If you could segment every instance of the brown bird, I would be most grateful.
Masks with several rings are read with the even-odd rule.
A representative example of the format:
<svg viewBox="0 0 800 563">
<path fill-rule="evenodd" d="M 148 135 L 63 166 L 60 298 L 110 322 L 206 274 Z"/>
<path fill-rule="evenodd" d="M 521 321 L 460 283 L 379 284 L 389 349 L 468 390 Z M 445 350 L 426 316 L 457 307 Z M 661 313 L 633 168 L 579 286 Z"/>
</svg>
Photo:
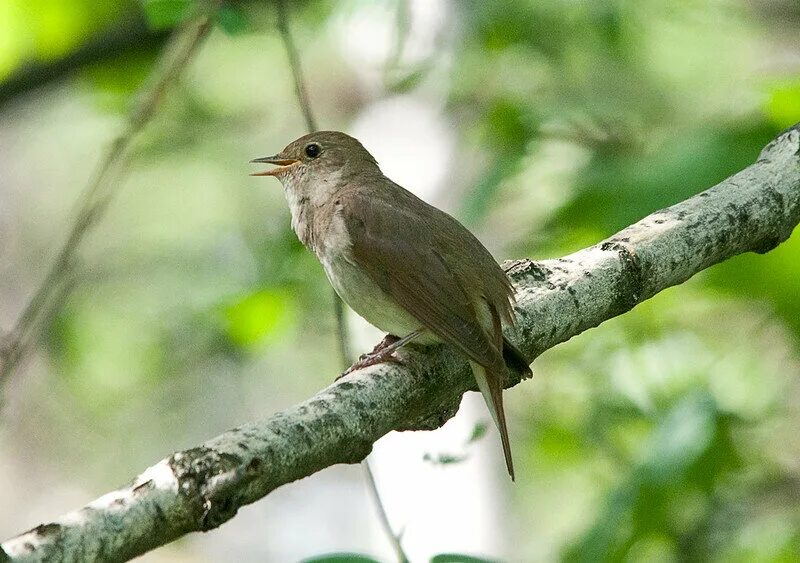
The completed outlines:
<svg viewBox="0 0 800 563">
<path fill-rule="evenodd" d="M 507 276 L 480 241 L 453 217 L 428 204 L 384 176 L 372 155 L 355 139 L 341 132 L 321 131 L 301 137 L 275 155 L 251 161 L 279 165 L 274 169 L 252 175 L 276 177 L 281 181 L 291 210 L 292 226 L 302 243 L 316 254 L 337 294 L 359 315 L 389 335 L 369 355 L 364 355 L 350 370 L 393 359 L 391 354 L 412 339 L 421 345 L 444 341 L 460 349 L 469 359 L 476 381 L 499 431 L 508 472 L 515 479 L 502 396 L 505 371 L 509 367 L 525 376 L 530 376 L 529 361 L 502 334 L 502 323 L 513 324 L 513 289 Z"/>
</svg>

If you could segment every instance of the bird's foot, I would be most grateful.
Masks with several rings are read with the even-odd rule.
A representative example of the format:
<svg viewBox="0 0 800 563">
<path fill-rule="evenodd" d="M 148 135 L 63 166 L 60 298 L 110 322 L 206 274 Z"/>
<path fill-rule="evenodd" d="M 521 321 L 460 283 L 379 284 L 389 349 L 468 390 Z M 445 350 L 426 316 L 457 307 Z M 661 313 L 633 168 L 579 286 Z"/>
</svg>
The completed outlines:
<svg viewBox="0 0 800 563">
<path fill-rule="evenodd" d="M 337 381 L 352 372 L 374 365 L 382 363 L 393 363 L 402 364 L 402 361 L 393 355 L 395 351 L 414 338 L 421 334 L 422 330 L 417 330 L 402 338 L 396 336 L 388 333 L 381 342 L 376 345 L 370 353 L 362 354 L 357 361 L 335 379 Z"/>
<path fill-rule="evenodd" d="M 388 350 L 383 349 L 375 353 L 362 354 L 357 361 L 353 364 L 345 371 L 336 378 L 336 381 L 355 371 L 374 365 L 382 363 L 393 363 L 402 364 L 403 362 L 393 355 L 394 350 Z"/>
<path fill-rule="evenodd" d="M 397 343 L 401 338 L 391 334 L 387 334 L 382 340 L 382 341 L 375 345 L 372 351 L 368 354 L 362 354 L 359 358 L 359 360 L 363 359 L 371 355 L 377 354 L 389 347 Z"/>
</svg>

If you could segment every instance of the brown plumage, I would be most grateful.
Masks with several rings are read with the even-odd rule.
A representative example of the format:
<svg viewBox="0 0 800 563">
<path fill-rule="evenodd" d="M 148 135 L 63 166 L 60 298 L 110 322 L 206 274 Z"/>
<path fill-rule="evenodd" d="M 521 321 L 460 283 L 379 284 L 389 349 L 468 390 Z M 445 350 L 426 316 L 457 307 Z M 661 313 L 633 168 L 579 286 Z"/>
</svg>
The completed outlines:
<svg viewBox="0 0 800 563">
<path fill-rule="evenodd" d="M 424 328 L 420 342 L 444 341 L 459 348 L 469 359 L 480 389 L 499 430 L 509 475 L 515 478 L 502 399 L 504 375 L 508 366 L 529 376 L 528 360 L 502 336 L 502 323 L 513 324 L 513 291 L 509 279 L 479 240 L 451 216 L 425 202 L 385 177 L 374 159 L 357 140 L 339 132 L 319 132 L 305 136 L 290 144 L 280 154 L 256 161 L 278 164 L 282 167 L 260 175 L 276 175 L 283 184 L 292 213 L 292 224 L 302 242 L 317 254 L 336 292 L 360 315 L 378 328 L 400 337 Z"/>
</svg>

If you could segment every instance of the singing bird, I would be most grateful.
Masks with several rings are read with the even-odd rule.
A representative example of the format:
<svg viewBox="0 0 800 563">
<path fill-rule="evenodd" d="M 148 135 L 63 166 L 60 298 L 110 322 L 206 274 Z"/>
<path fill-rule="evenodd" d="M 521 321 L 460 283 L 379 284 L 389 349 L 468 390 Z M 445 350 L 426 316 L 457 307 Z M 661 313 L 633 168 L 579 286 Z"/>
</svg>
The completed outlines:
<svg viewBox="0 0 800 563">
<path fill-rule="evenodd" d="M 350 370 L 393 359 L 393 351 L 413 340 L 421 345 L 444 341 L 458 348 L 468 358 L 478 386 L 500 434 L 507 469 L 513 481 L 514 472 L 502 397 L 505 370 L 510 368 L 527 377 L 531 374 L 526 357 L 502 335 L 502 323 L 513 324 L 513 290 L 509 279 L 482 243 L 453 217 L 423 201 L 385 176 L 374 158 L 357 139 L 340 132 L 319 131 L 296 139 L 276 155 L 252 160 L 256 163 L 270 163 L 278 167 L 253 176 L 273 176 L 281 181 L 291 212 L 293 230 L 305 246 L 316 254 L 337 294 L 360 316 L 389 335 L 371 353 L 363 356 Z"/>
</svg>

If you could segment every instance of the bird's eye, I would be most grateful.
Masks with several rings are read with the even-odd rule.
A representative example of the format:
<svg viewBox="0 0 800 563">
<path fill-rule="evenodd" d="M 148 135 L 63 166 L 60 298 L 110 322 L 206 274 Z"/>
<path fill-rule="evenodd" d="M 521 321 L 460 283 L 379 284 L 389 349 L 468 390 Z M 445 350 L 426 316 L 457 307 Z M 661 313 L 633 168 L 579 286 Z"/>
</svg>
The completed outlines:
<svg viewBox="0 0 800 563">
<path fill-rule="evenodd" d="M 319 144 L 315 143 L 309 143 L 305 148 L 305 153 L 308 157 L 313 158 L 318 157 L 321 152 L 321 148 Z"/>
</svg>

